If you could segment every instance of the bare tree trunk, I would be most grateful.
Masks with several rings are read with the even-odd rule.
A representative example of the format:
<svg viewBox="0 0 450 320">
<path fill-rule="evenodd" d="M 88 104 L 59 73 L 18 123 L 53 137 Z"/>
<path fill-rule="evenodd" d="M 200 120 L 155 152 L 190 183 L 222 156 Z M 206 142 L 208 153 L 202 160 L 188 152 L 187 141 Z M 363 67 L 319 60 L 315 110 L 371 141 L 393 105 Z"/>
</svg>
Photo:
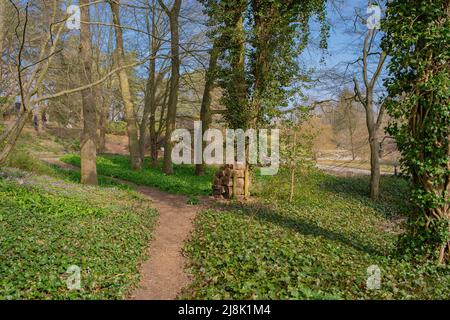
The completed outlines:
<svg viewBox="0 0 450 320">
<path fill-rule="evenodd" d="M 289 202 L 292 202 L 294 197 L 295 183 L 295 168 L 292 168 L 291 171 L 291 176 L 290 189 L 290 193 Z"/>
<path fill-rule="evenodd" d="M 108 122 L 107 115 L 107 110 L 108 106 L 105 95 L 103 92 L 101 98 L 101 103 L 98 122 L 99 127 L 98 140 L 98 145 L 97 149 L 100 154 L 105 152 L 106 148 L 106 134 L 107 120 Z"/>
<path fill-rule="evenodd" d="M 379 188 L 380 182 L 380 163 L 379 154 L 380 148 L 377 133 L 375 132 L 370 135 L 369 140 L 370 140 L 371 170 L 370 188 L 371 198 L 375 200 L 379 199 L 380 192 Z"/>
<path fill-rule="evenodd" d="M 346 112 L 348 123 L 349 134 L 350 140 L 350 144 L 352 156 L 352 160 L 355 160 L 356 158 L 354 142 L 354 136 L 353 138 L 354 132 L 353 126 L 352 124 L 351 113 L 349 109 L 350 107 L 351 109 L 351 105 L 347 106 L 346 107 Z"/>
<path fill-rule="evenodd" d="M 112 85 L 112 78 L 110 77 L 106 82 L 106 88 L 104 87 L 99 88 L 101 99 L 101 103 L 98 122 L 99 126 L 98 131 L 98 144 L 97 148 L 99 153 L 104 153 L 106 150 L 106 136 L 109 116 L 108 112 L 111 99 L 109 96 Z M 113 68 L 113 64 L 112 62 L 109 68 L 109 73 Z M 98 77 L 101 78 L 100 67 L 98 70 Z M 109 44 L 112 41 L 108 40 Z"/>
<path fill-rule="evenodd" d="M 97 152 L 101 154 L 105 152 L 106 148 L 106 128 L 108 119 L 107 118 L 108 101 L 107 94 L 105 91 L 103 86 L 99 86 L 95 88 L 96 97 L 96 101 L 100 106 L 97 112 L 98 117 L 97 138 Z M 102 77 L 101 66 L 101 60 L 100 43 L 97 43 L 95 58 L 96 70 L 96 81 Z M 108 54 L 110 51 L 111 37 L 109 37 L 108 42 Z M 106 82 L 110 83 L 110 79 Z M 99 37 L 99 35 L 96 36 Z M 108 85 L 107 83 L 107 89 Z"/>
<path fill-rule="evenodd" d="M 151 53 L 151 58 L 149 66 L 149 73 L 146 86 L 145 97 L 145 101 L 143 117 L 140 127 L 140 152 L 142 161 L 144 161 L 147 138 L 147 130 L 149 130 L 150 136 L 150 142 L 151 164 L 152 168 L 157 166 L 157 152 L 155 158 L 156 145 L 157 141 L 155 136 L 156 134 L 155 114 L 156 110 L 156 56 L 159 50 L 160 42 L 156 39 L 157 35 L 156 18 L 157 18 L 155 0 L 152 0 L 152 18 L 150 23 L 148 15 L 147 16 L 147 29 L 149 36 L 149 45 Z"/>
<path fill-rule="evenodd" d="M 81 91 L 82 101 L 83 123 L 83 129 L 81 141 L 81 183 L 94 185 L 98 184 L 96 164 L 96 155 L 97 149 L 96 145 L 97 127 L 97 123 L 95 103 L 94 88 L 92 88 Z M 92 83 L 92 48 L 90 27 L 89 23 L 90 21 L 89 4 L 90 0 L 80 0 L 81 12 L 81 19 L 86 22 L 81 25 L 80 38 L 80 55 L 81 61 L 80 78 L 83 83 Z"/>
<path fill-rule="evenodd" d="M 152 167 L 156 168 L 158 164 L 158 142 L 163 133 L 165 129 L 165 115 L 167 107 L 167 102 L 168 94 L 170 90 L 170 81 L 168 81 L 163 95 L 162 100 L 161 108 L 159 118 L 159 125 L 156 131 L 156 122 L 154 121 L 150 123 L 151 143 L 151 147 Z M 154 114 L 151 118 L 151 122 L 154 116 Z M 155 103 L 155 109 L 156 107 L 156 101 Z M 151 133 L 154 132 L 154 134 Z M 155 111 L 156 113 L 156 108 Z"/>
<path fill-rule="evenodd" d="M 157 147 L 158 140 L 158 136 L 156 130 L 156 88 L 154 79 L 155 77 L 155 63 L 154 60 L 152 65 L 151 63 L 152 83 L 152 89 L 150 97 L 151 101 L 150 120 L 149 128 L 150 138 L 150 154 L 151 158 L 150 163 L 151 167 L 156 168 L 158 163 L 158 145 Z"/>
<path fill-rule="evenodd" d="M 157 0 L 168 16 L 170 21 L 171 41 L 171 59 L 172 63 L 171 70 L 170 89 L 166 124 L 164 157 L 163 170 L 164 174 L 173 174 L 172 152 L 173 144 L 171 141 L 171 137 L 176 125 L 176 116 L 178 100 L 178 96 L 180 73 L 179 35 L 179 15 L 181 7 L 181 0 L 175 0 L 173 6 L 170 10 L 167 8 L 162 0 Z"/>
<path fill-rule="evenodd" d="M 131 164 L 132 169 L 136 170 L 140 169 L 142 165 L 139 148 L 138 135 L 138 131 L 131 94 L 128 76 L 126 69 L 121 69 L 118 73 L 126 120 Z M 113 1 L 109 1 L 112 13 L 113 24 L 115 25 L 116 45 L 116 49 L 118 66 L 121 67 L 125 66 L 125 55 L 123 45 L 123 38 L 120 20 L 120 14 L 119 1 Z"/>
<path fill-rule="evenodd" d="M 202 154 L 205 147 L 205 142 L 203 141 L 203 137 L 205 133 L 209 128 L 211 124 L 212 120 L 210 107 L 211 105 L 211 95 L 214 85 L 215 78 L 214 76 L 219 54 L 219 48 L 216 42 L 211 50 L 210 57 L 209 66 L 206 72 L 205 77 L 205 84 L 203 96 L 200 113 L 200 119 L 202 123 Z M 200 176 L 204 175 L 204 164 L 196 164 L 196 175 Z"/>
<path fill-rule="evenodd" d="M 290 192 L 290 196 L 289 201 L 292 202 L 294 197 L 295 187 L 295 180 L 296 168 L 295 159 L 292 159 L 291 168 L 291 177 Z M 297 132 L 295 128 L 294 130 L 293 143 L 292 147 L 294 151 L 293 152 L 294 158 L 296 154 L 297 138 Z"/>
<path fill-rule="evenodd" d="M 149 122 L 149 117 L 151 105 L 150 99 L 151 101 L 150 95 L 152 90 L 153 84 L 151 80 L 151 75 L 148 76 L 146 87 L 144 101 L 144 108 L 143 113 L 142 120 L 139 127 L 139 147 L 141 162 L 144 164 L 147 141 L 147 126 Z"/>
<path fill-rule="evenodd" d="M 380 182 L 380 165 L 379 154 L 380 148 L 378 136 L 378 132 L 382 122 L 385 108 L 383 104 L 381 105 L 377 116 L 375 116 L 373 108 L 373 100 L 374 90 L 377 80 L 382 72 L 383 66 L 387 56 L 385 52 L 380 53 L 377 67 L 373 75 L 372 79 L 369 79 L 369 69 L 368 57 L 371 53 L 370 50 L 372 41 L 375 36 L 375 31 L 371 29 L 365 37 L 362 60 L 363 64 L 362 69 L 365 91 L 365 96 L 361 93 L 358 80 L 354 77 L 354 88 L 355 94 L 364 107 L 366 114 L 366 123 L 369 135 L 369 141 L 371 152 L 371 172 L 370 189 L 371 199 L 375 200 L 379 200 L 380 190 L 379 186 Z"/>
</svg>

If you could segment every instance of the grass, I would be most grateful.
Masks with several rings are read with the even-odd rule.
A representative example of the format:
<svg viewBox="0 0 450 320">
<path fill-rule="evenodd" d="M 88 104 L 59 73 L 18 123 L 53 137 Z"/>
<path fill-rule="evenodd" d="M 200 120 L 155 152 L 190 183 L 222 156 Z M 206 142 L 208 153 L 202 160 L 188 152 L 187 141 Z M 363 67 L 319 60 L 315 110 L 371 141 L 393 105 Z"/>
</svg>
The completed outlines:
<svg viewBox="0 0 450 320">
<path fill-rule="evenodd" d="M 128 157 L 116 155 L 104 155 L 97 158 L 97 170 L 99 174 L 108 177 L 118 178 L 132 182 L 138 185 L 151 186 L 170 193 L 191 196 L 209 195 L 211 192 L 212 178 L 214 174 L 214 168 L 207 168 L 205 176 L 199 177 L 194 175 L 194 165 L 174 165 L 174 175 L 165 175 L 162 171 L 160 166 L 157 168 L 150 168 L 147 159 L 144 165 L 145 169 L 138 171 L 134 171 L 130 169 L 130 161 Z M 62 156 L 61 160 L 66 163 L 80 167 L 80 159 L 79 155 L 71 155 Z"/>
<path fill-rule="evenodd" d="M 220 211 L 208 210 L 197 216 L 195 231 L 185 250 L 190 259 L 190 270 L 195 276 L 195 280 L 182 297 L 192 299 L 436 299 L 448 298 L 450 291 L 450 268 L 433 265 L 413 265 L 395 256 L 395 244 L 402 227 L 397 222 L 411 210 L 407 201 L 408 183 L 401 179 L 382 177 L 382 199 L 377 203 L 368 199 L 368 181 L 367 177 L 339 178 L 312 171 L 298 178 L 295 201 L 288 204 L 288 176 L 282 173 L 274 177 L 257 178 L 255 183 L 258 199 L 252 204 L 232 204 Z M 366 284 L 369 276 L 368 267 L 376 265 L 381 271 L 381 286 L 379 290 L 368 290 Z"/>
<path fill-rule="evenodd" d="M 58 172 L 65 180 L 12 169 L 2 168 L 0 174 L 0 237 L 1 241 L 0 254 L 0 299 L 123 299 L 138 282 L 139 278 L 138 264 L 143 260 L 151 235 L 157 212 L 138 194 L 130 190 L 121 190 L 116 186 L 112 187 L 111 181 L 103 181 L 103 186 L 97 187 L 82 186 L 68 181 L 76 178 L 76 173 Z M 69 276 L 66 271 L 73 265 L 79 266 L 81 270 L 81 290 L 69 290 L 66 282 Z"/>
</svg>

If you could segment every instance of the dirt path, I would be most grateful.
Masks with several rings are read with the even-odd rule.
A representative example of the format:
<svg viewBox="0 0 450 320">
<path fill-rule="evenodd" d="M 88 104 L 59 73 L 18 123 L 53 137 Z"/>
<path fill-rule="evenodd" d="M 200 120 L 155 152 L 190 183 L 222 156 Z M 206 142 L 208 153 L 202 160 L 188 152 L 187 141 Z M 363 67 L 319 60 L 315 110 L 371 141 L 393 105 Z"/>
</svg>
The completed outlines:
<svg viewBox="0 0 450 320">
<path fill-rule="evenodd" d="M 316 167 L 332 175 L 351 177 L 354 176 L 370 176 L 371 172 L 367 169 L 357 168 L 347 167 L 340 165 L 334 165 L 336 166 L 331 165 L 317 164 Z M 385 172 L 381 171 L 382 176 L 383 175 L 392 175 L 392 173 Z"/>
<path fill-rule="evenodd" d="M 182 250 L 186 241 L 193 230 L 193 222 L 198 212 L 214 202 L 209 197 L 201 197 L 201 205 L 187 205 L 187 197 L 165 193 L 155 188 L 136 186 L 125 181 L 121 181 L 133 186 L 137 191 L 149 198 L 152 202 L 154 208 L 159 212 L 159 218 L 155 227 L 148 253 L 148 260 L 143 263 L 140 268 L 141 276 L 140 286 L 131 293 L 129 299 L 138 300 L 171 300 L 176 298 L 181 293 L 182 289 L 188 285 L 192 279 L 190 275 L 186 273 L 186 259 L 183 255 Z M 64 163 L 56 158 L 42 158 L 41 160 L 61 167 L 66 169 L 79 170 L 79 168 Z"/>
<path fill-rule="evenodd" d="M 167 300 L 174 299 L 178 296 L 182 289 L 190 283 L 191 277 L 185 272 L 186 264 L 186 259 L 182 253 L 182 249 L 193 228 L 193 221 L 198 211 L 202 210 L 202 206 L 195 206 L 186 204 L 187 198 L 182 196 L 169 194 L 165 193 L 153 188 L 143 187 L 138 187 L 137 190 L 152 199 L 154 206 L 159 211 L 159 219 L 155 228 L 152 241 L 149 250 L 149 259 L 141 265 L 141 281 L 139 287 L 131 294 L 131 299 L 142 300 Z M 202 201 L 204 206 L 210 199 L 205 198 Z"/>
</svg>

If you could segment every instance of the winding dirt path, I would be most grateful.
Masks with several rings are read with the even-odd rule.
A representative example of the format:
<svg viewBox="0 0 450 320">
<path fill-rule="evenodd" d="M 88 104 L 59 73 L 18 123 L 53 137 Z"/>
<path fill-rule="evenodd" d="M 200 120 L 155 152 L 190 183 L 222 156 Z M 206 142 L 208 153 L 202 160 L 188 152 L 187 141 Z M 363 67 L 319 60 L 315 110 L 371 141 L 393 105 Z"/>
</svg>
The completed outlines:
<svg viewBox="0 0 450 320">
<path fill-rule="evenodd" d="M 155 228 L 148 255 L 150 258 L 141 265 L 141 279 L 139 287 L 132 294 L 130 299 L 143 300 L 169 300 L 174 299 L 179 295 L 183 288 L 189 284 L 192 280 L 190 275 L 186 273 L 186 259 L 183 255 L 182 250 L 185 242 L 188 238 L 193 229 L 193 221 L 197 213 L 201 210 L 203 206 L 187 205 L 187 197 L 176 195 L 168 194 L 153 188 L 145 187 L 138 187 L 137 190 L 151 199 L 159 213 L 159 219 Z M 204 198 L 201 202 L 208 202 L 209 198 Z"/>
<path fill-rule="evenodd" d="M 144 261 L 140 267 L 141 279 L 139 286 L 130 294 L 129 299 L 136 300 L 171 300 L 176 299 L 183 289 L 192 281 L 192 277 L 186 272 L 186 267 L 187 261 L 182 252 L 184 245 L 194 228 L 193 223 L 197 213 L 213 203 L 214 201 L 208 197 L 200 197 L 201 205 L 187 205 L 188 198 L 184 196 L 170 194 L 151 187 L 137 186 L 131 183 L 117 179 L 118 181 L 128 184 L 147 197 L 152 201 L 154 208 L 159 212 L 159 218 L 154 229 L 148 253 L 148 260 Z M 60 161 L 56 156 L 51 158 L 42 158 L 43 161 L 71 170 L 80 170 L 78 168 Z"/>
</svg>

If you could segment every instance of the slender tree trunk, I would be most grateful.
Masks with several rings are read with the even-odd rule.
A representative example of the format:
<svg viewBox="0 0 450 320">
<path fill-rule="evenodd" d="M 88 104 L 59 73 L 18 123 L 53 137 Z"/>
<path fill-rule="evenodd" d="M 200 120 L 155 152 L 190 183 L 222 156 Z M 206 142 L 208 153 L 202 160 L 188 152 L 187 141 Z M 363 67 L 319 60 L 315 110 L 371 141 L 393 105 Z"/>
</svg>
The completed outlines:
<svg viewBox="0 0 450 320">
<path fill-rule="evenodd" d="M 150 96 L 152 89 L 153 84 L 152 84 L 150 79 L 151 75 L 150 74 L 147 80 L 144 101 L 144 108 L 141 122 L 139 128 L 139 147 L 141 162 L 144 163 L 147 143 L 147 128 L 149 121 L 150 108 L 151 108 Z"/>
<path fill-rule="evenodd" d="M 99 153 L 104 153 L 106 149 L 106 137 L 107 115 L 107 110 L 108 106 L 105 95 L 106 94 L 102 93 L 100 110 L 99 115 L 98 123 L 99 125 L 98 144 L 98 148 L 97 148 Z"/>
<path fill-rule="evenodd" d="M 210 57 L 209 66 L 207 71 L 205 75 L 205 84 L 203 96 L 200 113 L 200 119 L 202 123 L 202 154 L 205 147 L 205 142 L 203 141 L 203 137 L 205 133 L 209 128 L 211 124 L 212 120 L 210 105 L 211 107 L 211 94 L 214 87 L 215 75 L 215 71 L 217 67 L 217 63 L 219 54 L 219 48 L 216 42 L 211 50 Z M 196 175 L 200 176 L 204 175 L 204 164 L 196 164 Z"/>
<path fill-rule="evenodd" d="M 348 124 L 349 133 L 352 157 L 352 160 L 355 160 L 356 158 L 354 143 L 354 131 L 352 123 L 351 114 L 351 109 L 350 111 L 351 105 L 347 105 L 346 109 Z M 346 103 L 348 103 L 347 101 Z"/>
<path fill-rule="evenodd" d="M 296 171 L 295 168 L 292 168 L 291 171 L 291 178 L 290 189 L 290 193 L 289 202 L 292 202 L 294 197 L 295 183 L 295 175 Z"/>
<path fill-rule="evenodd" d="M 372 200 L 376 200 L 379 198 L 380 192 L 379 188 L 380 184 L 380 163 L 379 154 L 380 148 L 376 132 L 370 138 L 371 171 L 370 190 Z"/>
<path fill-rule="evenodd" d="M 164 91 L 159 118 L 159 125 L 156 131 L 156 123 L 154 123 L 155 129 L 149 128 L 155 131 L 155 134 L 151 135 L 152 142 L 151 145 L 152 162 L 152 166 L 156 168 L 158 164 L 158 142 L 163 133 L 165 129 L 165 114 L 166 114 L 168 94 L 170 90 L 170 81 L 167 81 L 166 87 Z M 156 101 L 155 106 L 156 108 Z"/>
<path fill-rule="evenodd" d="M 171 70 L 170 89 L 168 107 L 166 126 L 163 171 L 166 174 L 173 174 L 172 152 L 173 144 L 171 140 L 172 134 L 176 126 L 176 116 L 177 108 L 180 73 L 179 37 L 179 15 L 181 7 L 181 0 L 175 0 L 174 5 L 170 11 L 164 4 L 162 0 L 159 0 L 160 5 L 163 7 L 170 20 L 171 42 L 171 59 L 172 63 Z"/>
<path fill-rule="evenodd" d="M 150 65 L 151 79 L 151 86 L 152 84 L 150 95 L 150 121 L 149 125 L 150 141 L 150 147 L 151 161 L 150 165 L 154 168 L 157 167 L 158 161 L 158 148 L 157 146 L 158 138 L 156 130 L 156 83 L 155 81 L 156 65 L 155 61 L 153 60 Z"/>
<path fill-rule="evenodd" d="M 149 73 L 146 86 L 145 97 L 145 102 L 142 122 L 140 128 L 140 146 L 141 160 L 144 161 L 147 138 L 147 130 L 149 130 L 150 138 L 151 166 L 156 168 L 157 162 L 157 156 L 154 158 L 156 128 L 155 127 L 156 97 L 156 57 L 159 48 L 159 44 L 156 38 L 157 37 L 156 18 L 156 11 L 155 0 L 152 0 L 152 18 L 150 23 L 148 15 L 147 16 L 147 30 L 149 34 L 149 45 L 152 59 L 150 60 L 149 69 Z"/>
<path fill-rule="evenodd" d="M 132 169 L 137 170 L 142 167 L 138 138 L 138 131 L 134 109 L 134 105 L 133 105 L 128 77 L 126 69 L 122 69 L 118 72 L 119 80 L 126 119 L 129 148 Z M 125 55 L 123 45 L 123 38 L 120 20 L 120 14 L 119 1 L 109 1 L 112 13 L 113 24 L 115 25 L 116 44 L 116 48 L 118 67 L 121 67 L 125 65 Z"/>
<path fill-rule="evenodd" d="M 81 140 L 81 183 L 94 185 L 98 184 L 96 164 L 96 153 L 97 149 L 96 145 L 97 125 L 94 90 L 94 87 L 86 90 L 81 91 L 82 101 L 83 125 L 83 130 Z M 81 19 L 86 22 L 81 25 L 80 38 L 80 57 L 81 61 L 80 78 L 83 83 L 92 83 L 92 51 L 90 25 L 89 5 L 90 0 L 80 0 L 81 12 Z"/>
<path fill-rule="evenodd" d="M 292 202 L 294 197 L 295 187 L 295 183 L 296 165 L 295 161 L 296 156 L 297 138 L 297 134 L 296 127 L 294 130 L 292 147 L 293 151 L 293 159 L 291 159 L 291 177 L 290 192 L 290 196 L 289 201 Z"/>
<path fill-rule="evenodd" d="M 151 158 L 150 163 L 151 167 L 156 168 L 158 164 L 158 147 L 157 145 L 158 141 L 158 137 L 156 129 L 156 94 L 155 96 L 156 91 L 155 82 L 151 82 L 153 83 L 153 88 L 151 94 L 151 102 L 150 122 L 149 126 L 150 140 L 150 156 Z M 151 66 L 152 77 L 154 78 L 155 69 L 155 65 Z"/>
<path fill-rule="evenodd" d="M 374 30 L 370 30 L 366 36 L 364 42 L 362 61 L 363 65 L 362 70 L 365 89 L 365 97 L 361 94 L 358 80 L 354 77 L 354 90 L 358 100 L 364 105 L 366 116 L 366 123 L 369 135 L 369 141 L 371 152 L 371 170 L 370 193 L 373 200 L 379 199 L 380 192 L 379 188 L 380 182 L 380 165 L 379 154 L 380 148 L 378 136 L 378 132 L 382 122 L 384 113 L 384 105 L 381 105 L 377 116 L 375 116 L 373 108 L 373 100 L 374 90 L 377 80 L 382 72 L 383 66 L 387 56 L 385 52 L 381 52 L 376 70 L 373 74 L 372 79 L 369 79 L 369 65 L 368 58 L 371 53 L 370 50 L 373 38 L 376 32 Z"/>
</svg>

